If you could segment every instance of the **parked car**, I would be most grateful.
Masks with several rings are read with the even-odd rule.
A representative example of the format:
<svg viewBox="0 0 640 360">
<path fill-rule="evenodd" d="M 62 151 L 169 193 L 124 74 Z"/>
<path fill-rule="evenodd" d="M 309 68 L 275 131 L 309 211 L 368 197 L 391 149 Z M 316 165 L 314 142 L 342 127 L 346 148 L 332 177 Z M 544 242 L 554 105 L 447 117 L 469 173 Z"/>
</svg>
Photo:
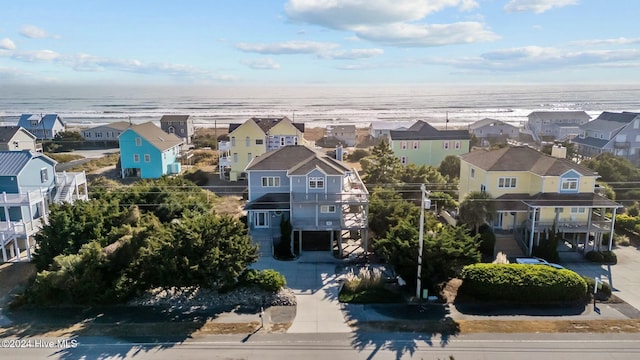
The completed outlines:
<svg viewBox="0 0 640 360">
<path fill-rule="evenodd" d="M 540 265 L 544 265 L 552 267 L 561 270 L 566 268 L 558 264 L 554 263 L 550 263 L 547 261 L 543 259 L 535 257 L 529 257 L 527 258 L 516 258 L 516 263 L 521 264 Z"/>
</svg>

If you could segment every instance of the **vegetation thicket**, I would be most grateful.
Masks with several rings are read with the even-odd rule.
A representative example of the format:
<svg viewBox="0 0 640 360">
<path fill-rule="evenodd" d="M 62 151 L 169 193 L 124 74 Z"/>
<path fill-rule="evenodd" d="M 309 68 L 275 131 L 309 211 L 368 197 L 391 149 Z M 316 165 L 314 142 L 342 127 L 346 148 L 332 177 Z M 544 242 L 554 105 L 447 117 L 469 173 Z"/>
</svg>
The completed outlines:
<svg viewBox="0 0 640 360">
<path fill-rule="evenodd" d="M 91 194 L 93 199 L 72 204 L 52 205 L 48 223 L 36 237 L 39 246 L 34 257 L 38 272 L 34 281 L 27 289 L 23 301 L 35 304 L 87 304 L 123 302 L 156 287 L 198 286 L 220 290 L 228 289 L 238 285 L 240 281 L 273 290 L 284 286 L 284 278 L 273 272 L 247 272 L 247 267 L 258 259 L 257 249 L 248 236 L 245 225 L 233 217 L 216 214 L 212 207 L 212 197 L 189 181 L 179 177 L 166 177 L 156 180 L 143 180 L 122 191 L 120 187 L 110 188 L 107 181 L 98 181 Z"/>
</svg>

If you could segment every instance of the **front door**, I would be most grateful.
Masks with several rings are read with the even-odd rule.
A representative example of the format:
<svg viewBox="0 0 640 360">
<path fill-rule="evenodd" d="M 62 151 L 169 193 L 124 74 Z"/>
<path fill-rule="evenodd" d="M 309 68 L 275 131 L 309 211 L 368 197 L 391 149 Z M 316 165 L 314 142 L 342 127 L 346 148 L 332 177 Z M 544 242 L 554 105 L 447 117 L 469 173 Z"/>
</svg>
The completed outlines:
<svg viewBox="0 0 640 360">
<path fill-rule="evenodd" d="M 255 228 L 267 228 L 269 225 L 269 220 L 268 222 L 269 217 L 269 213 L 267 212 L 256 212 L 254 218 L 254 222 Z"/>
</svg>

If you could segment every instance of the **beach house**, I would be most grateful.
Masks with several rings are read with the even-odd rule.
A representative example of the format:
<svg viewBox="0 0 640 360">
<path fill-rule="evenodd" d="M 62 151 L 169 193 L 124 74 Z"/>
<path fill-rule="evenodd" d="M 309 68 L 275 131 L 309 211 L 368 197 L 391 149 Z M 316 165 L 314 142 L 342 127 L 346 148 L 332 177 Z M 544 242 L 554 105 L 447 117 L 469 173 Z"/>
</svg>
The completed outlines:
<svg viewBox="0 0 640 360">
<path fill-rule="evenodd" d="M 507 147 L 494 150 L 476 150 L 461 156 L 459 191 L 459 201 L 463 201 L 470 192 L 487 192 L 495 201 L 497 213 L 491 225 L 497 230 L 511 231 L 527 250 L 530 256 L 534 244 L 540 241 L 541 234 L 547 231 L 559 232 L 578 249 L 586 251 L 602 243 L 603 236 L 613 236 L 615 212 L 620 205 L 596 193 L 596 180 L 600 176 L 591 170 L 565 159 L 566 148 L 554 145 L 551 157 L 532 148 L 523 147 Z"/>
<path fill-rule="evenodd" d="M 24 150 L 37 151 L 42 151 L 42 145 L 36 143 L 36 137 L 25 129 L 19 126 L 0 126 L 0 151 L 20 151 Z"/>
<path fill-rule="evenodd" d="M 121 133 L 131 125 L 131 123 L 124 121 L 115 122 L 101 125 L 82 130 L 81 134 L 84 140 L 88 142 L 102 142 L 102 143 L 118 145 L 118 139 Z"/>
<path fill-rule="evenodd" d="M 164 175 L 175 174 L 180 173 L 181 169 L 179 160 L 180 152 L 180 147 L 184 142 L 173 134 L 166 133 L 152 122 L 147 122 L 140 124 L 131 126 L 122 132 L 119 138 L 121 173 L 121 177 L 159 178 Z"/>
<path fill-rule="evenodd" d="M 35 136 L 38 139 L 54 139 L 59 132 L 65 131 L 66 127 L 62 119 L 56 114 L 48 114 L 44 115 L 40 114 L 22 114 L 20 117 L 17 125 L 25 129 Z"/>
<path fill-rule="evenodd" d="M 294 123 L 286 117 L 269 117 L 265 118 L 253 117 L 241 124 L 230 124 L 228 134 L 229 139 L 218 143 L 220 174 L 221 178 L 227 178 L 232 181 L 246 178 L 244 171 L 246 167 L 251 161 L 255 157 L 288 145 L 303 145 L 308 143 L 303 139 L 304 131 L 304 123 Z"/>
<path fill-rule="evenodd" d="M 424 121 L 419 120 L 407 130 L 390 130 L 390 147 L 396 157 L 400 159 L 401 163 L 405 165 L 412 164 L 419 165 L 426 165 L 438 167 L 446 156 L 452 155 L 457 156 L 468 152 L 470 148 L 470 135 L 468 130 L 438 130 Z"/>
<path fill-rule="evenodd" d="M 169 134 L 173 134 L 182 139 L 185 144 L 191 144 L 195 132 L 193 120 L 189 115 L 163 115 L 160 120 L 160 126 L 162 130 Z"/>
<path fill-rule="evenodd" d="M 533 133 L 538 138 L 535 140 L 541 140 L 554 141 L 552 140 L 563 141 L 570 140 L 580 134 L 580 126 L 591 120 L 591 117 L 584 111 L 534 111 L 528 115 L 526 125 Z"/>
<path fill-rule="evenodd" d="M 355 169 L 342 162 L 302 145 L 291 145 L 282 147 L 254 158 L 246 168 L 248 180 L 248 202 L 245 208 L 248 215 L 249 233 L 263 251 L 279 245 L 284 240 L 292 252 L 297 252 L 309 250 L 331 251 L 342 257 L 346 242 L 363 241 L 365 249 L 367 236 L 368 192 Z"/>
<path fill-rule="evenodd" d="M 630 161 L 636 165 L 640 165 L 640 113 L 622 112 L 623 113 L 603 112 L 595 119 L 580 126 L 581 134 L 571 141 L 577 146 L 576 153 L 583 157 L 590 158 L 606 152 L 622 157 Z"/>
<path fill-rule="evenodd" d="M 469 133 L 477 138 L 481 146 L 488 146 L 495 143 L 505 143 L 509 139 L 518 139 L 519 135 L 519 128 L 510 124 L 499 120 L 488 118 L 483 119 L 473 123 L 468 126 Z"/>
<path fill-rule="evenodd" d="M 25 150 L 20 151 L 0 151 L 0 249 L 3 262 L 13 259 L 31 261 L 31 252 L 36 244 L 33 237 L 47 222 L 47 216 L 49 209 L 49 204 L 66 202 L 71 203 L 77 200 L 88 200 L 87 182 L 84 172 L 55 172 L 56 161 L 41 153 Z M 22 253 L 26 251 L 24 258 Z"/>
<path fill-rule="evenodd" d="M 328 140 L 336 142 L 343 146 L 348 147 L 352 147 L 356 145 L 357 138 L 356 125 L 335 125 L 331 124 L 326 126 L 325 132 L 325 136 Z"/>
</svg>

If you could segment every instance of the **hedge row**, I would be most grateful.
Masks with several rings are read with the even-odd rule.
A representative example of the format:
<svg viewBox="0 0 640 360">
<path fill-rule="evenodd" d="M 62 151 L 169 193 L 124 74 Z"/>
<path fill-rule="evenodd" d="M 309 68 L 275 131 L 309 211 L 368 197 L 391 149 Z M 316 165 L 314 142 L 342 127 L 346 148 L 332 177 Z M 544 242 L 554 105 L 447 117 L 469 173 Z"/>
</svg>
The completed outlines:
<svg viewBox="0 0 640 360">
<path fill-rule="evenodd" d="M 482 264 L 469 265 L 464 267 L 461 276 L 463 280 L 462 291 L 467 295 L 480 300 L 504 301 L 533 304 L 577 301 L 584 299 L 587 295 L 587 283 L 581 276 L 571 270 L 559 270 L 548 266 L 519 264 Z"/>
</svg>

